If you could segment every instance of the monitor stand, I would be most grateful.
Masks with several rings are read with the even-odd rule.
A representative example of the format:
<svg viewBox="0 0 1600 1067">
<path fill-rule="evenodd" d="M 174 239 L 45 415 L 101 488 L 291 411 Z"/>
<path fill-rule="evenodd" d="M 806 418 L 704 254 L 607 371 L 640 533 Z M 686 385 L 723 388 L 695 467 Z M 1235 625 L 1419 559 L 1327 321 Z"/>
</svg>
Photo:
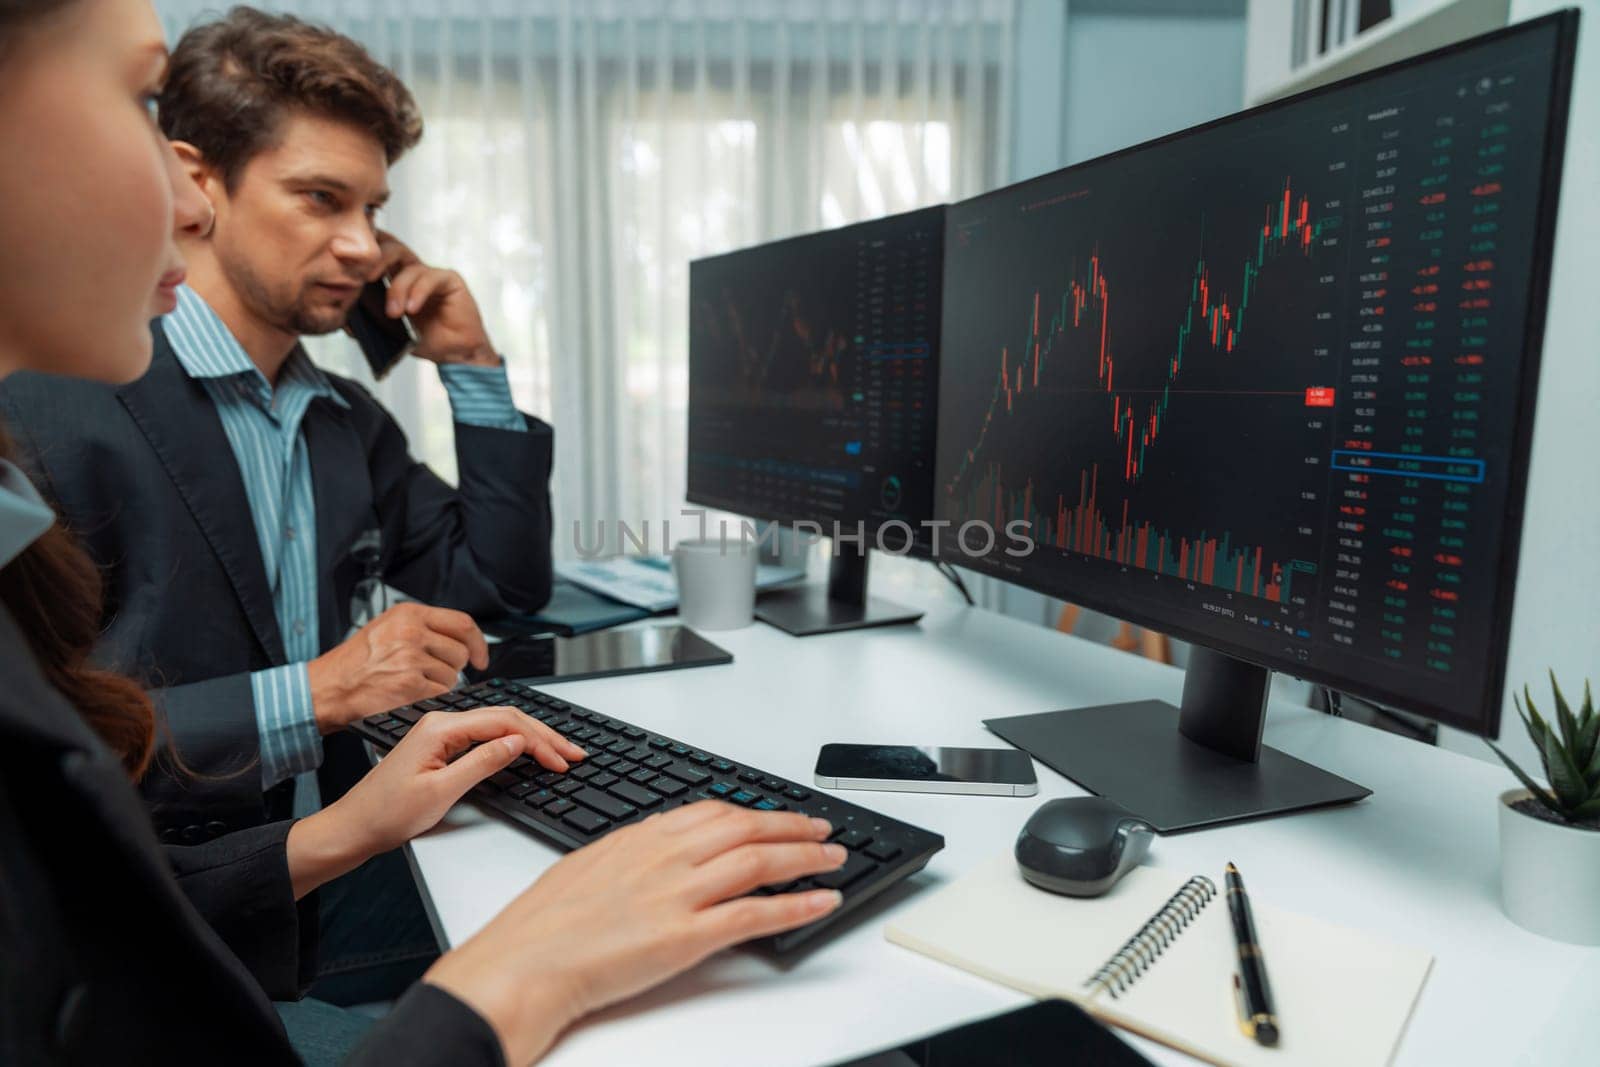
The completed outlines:
<svg viewBox="0 0 1600 1067">
<path fill-rule="evenodd" d="M 867 596 L 868 551 L 840 552 L 836 544 L 826 587 L 811 585 L 776 590 L 760 595 L 755 607 L 755 617 L 795 636 L 803 636 L 895 624 L 916 622 L 924 613 L 893 602 Z"/>
<path fill-rule="evenodd" d="M 1181 710 L 1159 700 L 1109 705 L 985 721 L 990 730 L 1093 793 L 1114 801 L 1151 823 L 1160 833 L 1178 832 L 1363 799 L 1371 790 L 1261 744 L 1271 671 L 1214 651 L 1194 646 L 1185 677 Z"/>
</svg>

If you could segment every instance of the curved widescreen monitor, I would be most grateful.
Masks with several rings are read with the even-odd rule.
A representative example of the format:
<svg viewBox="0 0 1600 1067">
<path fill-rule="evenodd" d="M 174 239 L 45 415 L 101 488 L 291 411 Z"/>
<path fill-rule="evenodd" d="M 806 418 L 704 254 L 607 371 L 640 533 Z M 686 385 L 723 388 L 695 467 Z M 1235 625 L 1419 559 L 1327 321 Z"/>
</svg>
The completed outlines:
<svg viewBox="0 0 1600 1067">
<path fill-rule="evenodd" d="M 939 206 L 752 247 L 691 262 L 687 499 L 693 503 L 773 521 L 817 523 L 831 537 L 837 524 L 850 537 L 861 531 L 870 548 L 882 528 L 883 544 L 899 552 L 931 516 L 938 365 L 944 207 Z"/>
<path fill-rule="evenodd" d="M 1497 731 L 1576 17 L 1554 15 L 953 205 L 948 211 L 935 515 L 952 525 L 939 541 L 939 557 L 1282 671 L 1491 736 Z M 1031 552 L 1012 536 L 1026 523 Z"/>
</svg>

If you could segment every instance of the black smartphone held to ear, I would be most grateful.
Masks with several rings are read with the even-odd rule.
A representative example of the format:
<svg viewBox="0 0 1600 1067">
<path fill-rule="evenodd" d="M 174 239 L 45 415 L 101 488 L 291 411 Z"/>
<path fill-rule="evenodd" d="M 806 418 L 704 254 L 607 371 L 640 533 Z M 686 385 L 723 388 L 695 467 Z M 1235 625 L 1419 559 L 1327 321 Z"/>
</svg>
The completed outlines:
<svg viewBox="0 0 1600 1067">
<path fill-rule="evenodd" d="M 375 378 L 380 380 L 414 349 L 417 338 L 406 316 L 391 318 L 386 309 L 389 282 L 387 276 L 364 285 L 357 302 L 351 308 L 345 328 L 359 345 Z"/>
</svg>

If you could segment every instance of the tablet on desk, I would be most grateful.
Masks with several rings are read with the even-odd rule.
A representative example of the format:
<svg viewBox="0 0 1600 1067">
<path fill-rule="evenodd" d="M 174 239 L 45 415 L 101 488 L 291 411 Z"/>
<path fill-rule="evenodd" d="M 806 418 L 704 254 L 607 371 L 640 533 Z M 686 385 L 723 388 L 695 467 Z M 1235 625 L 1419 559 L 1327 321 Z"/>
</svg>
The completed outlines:
<svg viewBox="0 0 1600 1067">
<path fill-rule="evenodd" d="M 481 672 L 469 666 L 463 673 L 472 684 L 496 677 L 533 683 L 572 680 L 730 663 L 733 655 L 680 624 L 635 629 L 598 631 L 574 637 L 545 636 L 512 638 L 489 646 L 489 665 Z"/>
<path fill-rule="evenodd" d="M 1062 1000 L 1046 1000 L 913 1041 L 894 1049 L 875 1053 L 834 1067 L 1066 1067 L 1151 1067 L 1149 1061 L 1076 1006 Z"/>
</svg>

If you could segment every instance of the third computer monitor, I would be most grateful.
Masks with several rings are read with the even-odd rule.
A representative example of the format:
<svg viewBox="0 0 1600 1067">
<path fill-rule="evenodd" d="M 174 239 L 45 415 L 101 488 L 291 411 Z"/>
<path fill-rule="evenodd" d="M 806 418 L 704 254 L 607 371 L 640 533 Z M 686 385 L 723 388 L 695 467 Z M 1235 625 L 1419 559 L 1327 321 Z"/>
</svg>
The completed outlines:
<svg viewBox="0 0 1600 1067">
<path fill-rule="evenodd" d="M 951 206 L 948 217 L 935 514 L 956 528 L 975 521 L 997 529 L 992 551 L 979 525 L 960 543 L 946 534 L 939 554 L 989 574 L 1145 624 L 1229 655 L 1492 736 L 1497 729 L 1576 18 L 1555 15 Z M 1034 550 L 1022 554 L 1004 528 L 1027 522 Z"/>
</svg>

